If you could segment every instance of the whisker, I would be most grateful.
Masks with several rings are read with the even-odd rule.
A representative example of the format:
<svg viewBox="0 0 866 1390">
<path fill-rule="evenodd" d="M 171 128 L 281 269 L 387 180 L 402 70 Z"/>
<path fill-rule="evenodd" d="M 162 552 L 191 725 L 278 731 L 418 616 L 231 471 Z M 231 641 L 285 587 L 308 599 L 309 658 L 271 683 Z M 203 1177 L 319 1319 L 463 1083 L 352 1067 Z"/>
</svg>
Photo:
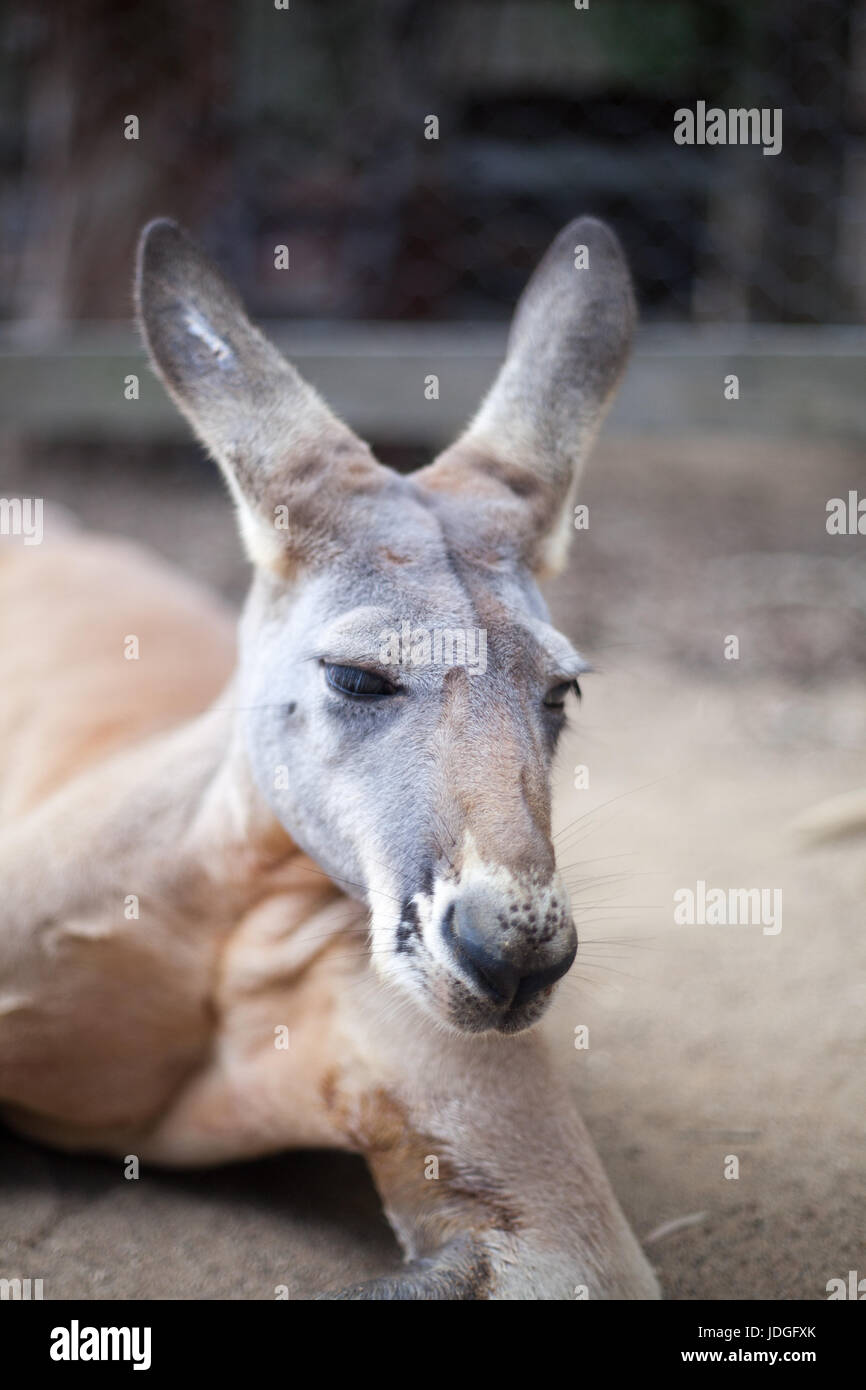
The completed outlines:
<svg viewBox="0 0 866 1390">
<path fill-rule="evenodd" d="M 375 893 L 388 898 L 394 902 L 400 903 L 400 899 L 381 890 L 371 888 L 367 885 L 348 880 L 326 872 L 309 865 L 297 866 L 304 871 L 317 874 L 337 884 L 343 884 L 361 889 L 364 893 Z"/>
<path fill-rule="evenodd" d="M 619 794 L 592 808 L 571 822 L 569 826 L 563 828 L 552 837 L 555 842 L 561 835 L 604 808 L 632 795 L 656 785 L 662 781 L 667 780 L 667 776 L 662 776 L 654 780 L 625 792 Z"/>
</svg>

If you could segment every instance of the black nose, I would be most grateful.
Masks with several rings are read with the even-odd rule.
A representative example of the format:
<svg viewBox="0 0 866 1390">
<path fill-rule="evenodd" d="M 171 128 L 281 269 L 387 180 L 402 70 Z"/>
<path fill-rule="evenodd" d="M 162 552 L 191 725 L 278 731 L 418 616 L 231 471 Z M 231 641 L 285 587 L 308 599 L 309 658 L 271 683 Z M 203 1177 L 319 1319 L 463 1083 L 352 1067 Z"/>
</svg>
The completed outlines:
<svg viewBox="0 0 866 1390">
<path fill-rule="evenodd" d="M 525 1003 L 560 979 L 572 965 L 577 952 L 577 937 L 573 925 L 568 924 L 568 931 L 557 933 L 557 942 L 536 951 L 504 944 L 498 949 L 478 913 L 461 906 L 459 902 L 449 911 L 445 924 L 445 932 L 460 968 L 489 1000 L 504 1008 L 515 1007 Z"/>
</svg>

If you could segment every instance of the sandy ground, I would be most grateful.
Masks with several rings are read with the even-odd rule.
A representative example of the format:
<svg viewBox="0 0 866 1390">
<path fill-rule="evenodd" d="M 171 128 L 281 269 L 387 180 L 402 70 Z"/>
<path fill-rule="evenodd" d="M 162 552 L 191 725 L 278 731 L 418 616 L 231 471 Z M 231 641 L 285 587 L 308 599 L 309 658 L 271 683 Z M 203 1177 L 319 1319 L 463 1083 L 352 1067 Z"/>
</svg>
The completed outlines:
<svg viewBox="0 0 866 1390">
<path fill-rule="evenodd" d="M 853 445 L 708 439 L 644 442 L 615 439 L 600 444 L 584 492 L 591 526 L 577 536 L 569 571 L 552 590 L 555 618 L 596 665 L 558 763 L 556 804 L 560 860 L 573 891 L 583 946 L 549 1027 L 624 1207 L 647 1246 L 669 1299 L 824 1299 L 827 1280 L 866 1268 L 864 842 L 807 847 L 791 828 L 796 814 L 828 796 L 866 782 L 866 583 L 862 537 L 828 537 L 825 501 L 866 485 L 866 463 Z M 42 1277 L 46 1298 L 272 1298 L 279 1283 L 297 1298 L 383 1271 L 399 1258 L 362 1164 L 340 1155 L 297 1154 L 202 1174 L 145 1173 L 135 1184 L 119 1179 L 116 1164 L 59 1156 L 0 1133 L 0 1276 Z M 244 575 L 225 503 L 205 466 L 182 451 L 141 472 L 141 461 L 77 453 L 12 462 L 3 488 L 64 500 L 91 525 L 134 533 L 236 597 Z M 676 925 L 672 894 L 700 880 L 712 888 L 781 889 L 782 931 L 766 934 L 760 925 Z M 574 1048 L 575 1027 L 589 1028 L 589 1048 Z M 724 641 L 738 636 L 739 659 L 725 660 Z M 589 787 L 574 788 L 576 766 L 588 768 Z"/>
</svg>

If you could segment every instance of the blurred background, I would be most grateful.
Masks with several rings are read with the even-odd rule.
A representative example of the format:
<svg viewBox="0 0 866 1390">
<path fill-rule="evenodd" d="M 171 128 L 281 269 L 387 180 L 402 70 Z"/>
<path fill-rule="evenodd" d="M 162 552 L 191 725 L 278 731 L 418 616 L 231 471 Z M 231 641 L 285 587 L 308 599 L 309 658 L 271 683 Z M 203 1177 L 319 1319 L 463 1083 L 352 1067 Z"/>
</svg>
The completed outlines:
<svg viewBox="0 0 866 1390">
<path fill-rule="evenodd" d="M 377 0 L 295 0 L 282 12 L 269 2 L 73 0 L 62 6 L 9 0 L 2 23 L 2 316 L 49 332 L 70 321 L 126 318 L 131 255 L 139 225 L 159 210 L 193 225 L 231 271 L 255 313 L 273 317 L 412 321 L 503 320 L 552 231 L 585 206 L 615 222 L 630 256 L 646 317 L 659 321 L 795 323 L 859 322 L 866 307 L 866 164 L 861 139 L 866 118 L 866 12 L 858 0 L 660 0 L 618 0 L 577 12 L 569 0 Z M 672 112 L 699 94 L 711 105 L 784 109 L 784 159 L 737 147 L 682 148 L 672 141 Z M 291 246 L 291 273 L 273 269 L 276 243 Z M 424 121 L 432 113 L 439 121 L 439 140 L 424 139 Z M 138 116 L 139 140 L 124 139 L 124 117 Z"/>
<path fill-rule="evenodd" d="M 396 462 L 416 462 L 466 420 L 501 355 L 506 321 L 530 270 L 559 226 L 583 210 L 610 219 L 625 244 L 635 276 L 644 323 L 639 358 L 614 425 L 657 432 L 723 424 L 726 429 L 861 432 L 859 369 L 866 290 L 866 3 L 862 0 L 658 0 L 616 0 L 577 11 L 570 0 L 332 0 L 238 3 L 234 0 L 71 0 L 66 4 L 8 0 L 0 24 L 0 410 L 5 434 L 21 443 L 178 443 L 188 436 L 152 377 L 143 380 L 138 402 L 124 399 L 123 378 L 136 367 L 137 346 L 129 326 L 131 271 L 138 230 L 152 215 L 174 215 L 198 235 L 236 281 L 250 307 L 353 423 Z M 673 112 L 700 99 L 721 106 L 783 109 L 783 153 L 765 157 L 758 146 L 683 147 L 673 143 Z M 714 387 L 734 353 L 750 358 L 752 379 L 733 410 Z M 440 400 L 432 407 L 422 391 L 426 370 L 440 374 Z M 288 248 L 289 269 L 274 267 L 279 245 Z M 438 120 L 438 139 L 428 139 L 430 115 Z"/>
<path fill-rule="evenodd" d="M 248 581 L 221 483 L 146 365 L 130 321 L 133 254 L 140 225 L 157 214 L 177 217 L 207 245 L 278 343 L 385 461 L 404 469 L 425 461 L 465 423 L 501 361 L 509 315 L 531 268 L 561 225 L 583 211 L 611 221 L 632 264 L 643 318 L 630 368 L 581 490 L 591 518 L 551 596 L 555 619 L 593 660 L 577 731 L 558 771 L 557 813 L 563 825 L 587 814 L 588 863 L 574 870 L 584 946 L 575 992 L 564 996 L 563 1048 L 575 1067 L 575 1088 L 627 1212 L 658 1263 L 668 1297 L 823 1298 L 826 1280 L 864 1266 L 863 863 L 848 847 L 806 851 L 788 832 L 795 814 L 866 780 L 866 537 L 827 533 L 827 500 L 866 490 L 866 0 L 592 0 L 584 11 L 563 0 L 295 0 L 281 10 L 271 0 L 7 1 L 0 19 L 0 492 L 65 502 L 86 524 L 137 537 L 235 600 Z M 360 1163 L 298 1155 L 205 1176 L 153 1174 L 124 1185 L 112 1164 L 60 1157 L 4 1137 L 0 1150 L 0 1274 L 46 1276 L 46 1297 L 267 1297 L 284 1281 L 296 1297 L 376 1272 L 397 1256 Z M 672 928 L 670 891 L 696 881 L 784 886 L 785 928 L 778 938 Z M 782 109 L 783 151 L 766 157 L 757 146 L 680 147 L 673 142 L 674 111 L 696 105 Z M 597 1042 L 579 1065 L 569 1039 L 587 1021 Z M 720 1181 L 725 1153 L 742 1155 L 742 1181 Z M 590 790 L 575 790 L 571 765 L 590 766 Z M 726 635 L 739 636 L 740 659 L 723 659 Z M 592 880 L 590 862 L 610 855 L 609 874 Z M 439 400 L 424 396 L 429 373 L 439 376 Z M 137 400 L 125 396 L 128 374 L 141 378 Z M 725 397 L 728 375 L 739 377 L 739 399 Z M 275 268 L 276 247 L 288 248 L 289 269 Z"/>
</svg>

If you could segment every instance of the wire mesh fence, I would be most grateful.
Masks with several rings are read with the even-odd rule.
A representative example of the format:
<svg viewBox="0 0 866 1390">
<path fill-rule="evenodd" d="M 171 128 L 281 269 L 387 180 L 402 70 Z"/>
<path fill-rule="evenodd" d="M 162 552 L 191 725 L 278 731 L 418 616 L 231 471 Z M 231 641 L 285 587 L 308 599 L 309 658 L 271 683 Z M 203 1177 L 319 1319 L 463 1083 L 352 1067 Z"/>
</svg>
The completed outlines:
<svg viewBox="0 0 866 1390">
<path fill-rule="evenodd" d="M 593 211 L 616 225 L 630 257 L 645 318 L 674 321 L 832 323 L 859 322 L 866 304 L 866 154 L 866 6 L 862 0 L 669 1 L 648 5 L 639 0 L 457 0 L 437 6 L 422 0 L 318 0 L 316 5 L 189 0 L 184 4 L 76 0 L 65 6 L 11 0 L 0 23 L 0 258 L 4 317 L 48 328 L 70 318 L 124 318 L 129 312 L 129 268 L 138 227 L 150 216 L 166 212 L 190 223 L 227 265 L 255 312 L 276 316 L 413 320 L 503 319 L 553 231 L 578 211 Z M 706 111 L 780 112 L 779 150 L 753 140 L 676 142 L 676 114 Z"/>
</svg>

